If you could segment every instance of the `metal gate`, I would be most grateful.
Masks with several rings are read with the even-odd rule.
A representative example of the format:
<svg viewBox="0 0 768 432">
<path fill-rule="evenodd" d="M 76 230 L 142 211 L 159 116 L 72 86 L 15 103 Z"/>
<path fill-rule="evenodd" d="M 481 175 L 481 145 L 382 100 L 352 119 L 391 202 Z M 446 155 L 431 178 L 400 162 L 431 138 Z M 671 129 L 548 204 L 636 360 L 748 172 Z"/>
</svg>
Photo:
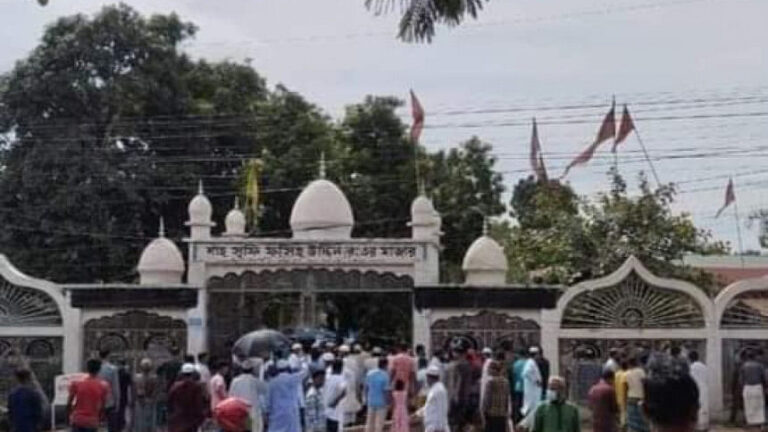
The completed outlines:
<svg viewBox="0 0 768 432">
<path fill-rule="evenodd" d="M 54 378 L 62 373 L 62 357 L 63 341 L 61 337 L 1 337 L 0 342 L 0 403 L 4 407 L 7 403 L 7 396 L 14 385 L 14 372 L 19 368 L 26 368 L 31 370 L 34 378 L 49 398 L 53 397 Z"/>
<path fill-rule="evenodd" d="M 607 361 L 609 352 L 613 347 L 628 355 L 636 355 L 668 352 L 671 347 L 676 345 L 680 347 L 683 355 L 692 350 L 697 351 L 702 358 L 706 358 L 706 340 L 652 339 L 560 339 L 559 368 L 561 374 L 565 377 L 568 384 L 570 399 L 581 404 L 586 404 L 588 391 L 601 377 L 603 365 Z"/>
<path fill-rule="evenodd" d="M 97 355 L 100 350 L 109 350 L 113 358 L 124 361 L 131 370 L 137 370 L 141 358 L 150 358 L 156 366 L 170 359 L 174 354 L 185 351 L 187 340 L 187 331 L 186 324 L 182 320 L 143 311 L 129 311 L 127 312 L 91 320 L 85 324 L 84 335 L 84 361 Z"/>
<path fill-rule="evenodd" d="M 435 321 L 431 327 L 432 350 L 445 349 L 451 340 L 458 338 L 463 339 L 471 346 L 476 349 L 480 349 L 484 347 L 502 347 L 508 350 L 514 350 L 521 347 L 525 348 L 540 345 L 540 327 L 536 322 L 492 311 L 482 311 L 474 315 L 464 315 L 452 317 Z"/>
</svg>

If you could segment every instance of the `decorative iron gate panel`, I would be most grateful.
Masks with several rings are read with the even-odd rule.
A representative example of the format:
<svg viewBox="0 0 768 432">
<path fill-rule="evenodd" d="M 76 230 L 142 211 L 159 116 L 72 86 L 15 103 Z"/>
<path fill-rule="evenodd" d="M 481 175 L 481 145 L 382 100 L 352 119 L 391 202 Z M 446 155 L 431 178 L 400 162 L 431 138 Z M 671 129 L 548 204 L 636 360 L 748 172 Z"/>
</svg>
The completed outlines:
<svg viewBox="0 0 768 432">
<path fill-rule="evenodd" d="M 129 311 L 114 315 L 90 320 L 85 324 L 84 339 L 84 360 L 96 356 L 100 350 L 108 349 L 114 357 L 124 360 L 132 370 L 137 370 L 141 359 L 147 357 L 153 360 L 154 365 L 158 365 L 170 359 L 174 349 L 182 352 L 186 349 L 187 337 L 187 326 L 182 320 L 143 311 Z"/>
<path fill-rule="evenodd" d="M 280 294 L 261 292 L 244 292 L 238 293 L 223 292 L 210 294 L 208 301 L 208 316 L 209 350 L 213 357 L 226 357 L 235 341 L 245 333 L 262 328 L 275 328 L 294 327 L 298 323 L 301 298 L 299 293 Z"/>
<path fill-rule="evenodd" d="M 586 404 L 588 391 L 600 378 L 603 364 L 607 361 L 610 349 L 616 348 L 628 353 L 641 353 L 662 352 L 674 345 L 680 346 L 685 353 L 691 350 L 697 351 L 702 359 L 706 357 L 706 340 L 652 339 L 559 339 L 559 361 L 560 373 L 565 377 L 568 384 L 570 399 L 581 404 Z"/>
<path fill-rule="evenodd" d="M 63 341 L 61 337 L 1 337 L 0 342 L 0 404 L 6 406 L 6 398 L 13 385 L 13 374 L 16 369 L 22 367 L 29 368 L 37 381 L 49 398 L 53 396 L 54 377 L 62 373 Z"/>
<path fill-rule="evenodd" d="M 540 327 L 535 321 L 491 311 L 482 311 L 474 315 L 464 315 L 452 317 L 435 321 L 431 326 L 431 336 L 432 350 L 445 349 L 454 338 L 464 338 L 473 348 L 494 347 L 503 346 L 507 349 L 516 349 L 520 347 L 527 347 L 540 344 Z"/>
<path fill-rule="evenodd" d="M 724 406 L 729 409 L 733 402 L 734 397 L 741 397 L 741 389 L 738 385 L 738 379 L 741 363 L 741 355 L 749 348 L 755 350 L 759 354 L 758 359 L 768 368 L 768 339 L 762 340 L 732 339 L 722 339 L 722 370 L 723 396 Z"/>
<path fill-rule="evenodd" d="M 704 314 L 693 298 L 685 294 L 654 286 L 649 284 L 633 272 L 617 285 L 592 291 L 587 291 L 578 295 L 569 302 L 563 314 L 561 328 L 705 328 Z"/>
</svg>

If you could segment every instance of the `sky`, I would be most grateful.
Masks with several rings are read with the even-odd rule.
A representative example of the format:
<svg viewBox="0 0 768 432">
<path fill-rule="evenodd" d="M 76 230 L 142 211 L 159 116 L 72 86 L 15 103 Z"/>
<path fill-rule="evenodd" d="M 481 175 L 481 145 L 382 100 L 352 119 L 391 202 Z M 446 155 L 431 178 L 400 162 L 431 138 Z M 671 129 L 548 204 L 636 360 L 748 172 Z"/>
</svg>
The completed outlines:
<svg viewBox="0 0 768 432">
<path fill-rule="evenodd" d="M 768 77 L 768 0 L 490 0 L 478 19 L 456 28 L 440 28 L 432 44 L 408 44 L 396 39 L 397 14 L 377 16 L 365 9 L 363 0 L 133 0 L 126 2 L 143 13 L 175 13 L 199 26 L 197 37 L 183 48 L 193 56 L 213 60 L 249 61 L 273 85 L 281 83 L 298 92 L 337 119 L 346 105 L 362 101 L 367 94 L 405 96 L 412 87 L 428 113 L 422 143 L 431 150 L 453 147 L 475 135 L 491 144 L 508 190 L 530 173 L 528 157 L 531 118 L 536 116 L 547 166 L 552 176 L 559 176 L 567 162 L 591 142 L 614 97 L 619 107 L 627 103 L 660 182 L 677 182 L 679 193 L 674 209 L 690 213 L 698 225 L 739 250 L 735 209 L 731 207 L 718 218 L 713 217 L 723 202 L 728 176 L 733 176 L 744 249 L 759 249 L 757 228 L 746 224 L 747 215 L 768 205 Z M 0 29 L 0 71 L 7 71 L 36 45 L 46 24 L 63 15 L 94 12 L 110 2 L 95 0 L 50 0 L 48 7 L 40 7 L 35 0 L 0 0 L 0 13 L 4 24 Z M 574 168 L 566 179 L 578 193 L 592 197 L 608 188 L 607 168 L 614 160 L 608 143 L 600 148 L 590 165 Z M 620 146 L 616 163 L 632 186 L 640 171 L 651 171 L 637 136 L 633 135 Z M 408 110 L 404 107 L 400 114 L 408 121 Z"/>
</svg>

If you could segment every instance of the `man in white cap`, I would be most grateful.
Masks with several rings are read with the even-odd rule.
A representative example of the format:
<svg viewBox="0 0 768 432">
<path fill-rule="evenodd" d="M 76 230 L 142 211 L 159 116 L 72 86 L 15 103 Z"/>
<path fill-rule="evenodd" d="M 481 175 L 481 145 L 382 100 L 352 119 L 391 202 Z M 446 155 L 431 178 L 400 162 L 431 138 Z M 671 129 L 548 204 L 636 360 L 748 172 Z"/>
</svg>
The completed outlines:
<svg viewBox="0 0 768 432">
<path fill-rule="evenodd" d="M 292 370 L 299 370 L 308 366 L 308 362 L 303 350 L 303 346 L 299 343 L 294 343 L 291 348 L 291 353 L 289 357 L 289 365 Z M 300 419 L 304 419 L 304 411 L 306 407 L 305 401 L 304 382 L 297 388 L 300 412 Z"/>
<path fill-rule="evenodd" d="M 329 352 L 326 352 L 321 355 L 321 360 L 324 367 L 327 371 L 330 371 L 331 366 L 335 359 L 335 357 L 333 353 Z"/>
<path fill-rule="evenodd" d="M 289 359 L 290 367 L 294 369 L 300 369 L 303 362 L 305 362 L 305 358 L 303 350 L 303 346 L 299 343 L 294 343 L 291 348 L 291 353 Z"/>
<path fill-rule="evenodd" d="M 536 409 L 537 405 L 542 401 L 542 376 L 535 358 L 539 351 L 538 347 L 533 346 L 528 350 L 531 355 L 526 362 L 522 372 L 523 382 L 523 401 L 521 413 L 523 417 L 527 416 Z"/>
<path fill-rule="evenodd" d="M 482 349 L 482 355 L 484 359 L 483 365 L 481 370 L 480 391 L 480 406 L 483 406 L 483 401 L 485 393 L 485 389 L 487 384 L 490 379 L 490 366 L 493 361 L 493 351 L 490 347 L 486 347 Z"/>
<path fill-rule="evenodd" d="M 255 376 L 254 371 L 254 360 L 248 359 L 241 363 L 241 374 L 234 378 L 230 385 L 229 396 L 238 398 L 250 403 L 250 410 L 249 414 L 251 427 L 250 432 L 262 432 L 263 427 L 261 407 L 265 399 L 267 391 L 267 387 L 266 383 Z"/>
<path fill-rule="evenodd" d="M 449 407 L 447 393 L 445 387 L 440 381 L 440 369 L 435 366 L 429 366 L 426 371 L 428 391 L 425 406 L 418 412 L 423 418 L 425 432 L 450 432 L 448 420 L 448 411 Z"/>
<path fill-rule="evenodd" d="M 205 419 L 206 405 L 203 387 L 197 382 L 195 378 L 197 371 L 194 364 L 186 363 L 181 366 L 180 373 L 180 378 L 174 383 L 169 392 L 168 397 L 168 428 L 169 432 L 196 432 L 203 423 Z"/>
<path fill-rule="evenodd" d="M 350 425 L 356 421 L 357 413 L 361 410 L 362 406 L 358 393 L 360 389 L 360 376 L 359 363 L 357 357 L 352 354 L 348 345 L 342 345 L 339 349 L 340 356 L 343 358 L 343 372 L 344 378 L 347 384 L 347 389 L 346 394 L 341 404 L 344 414 L 343 425 Z"/>
<path fill-rule="evenodd" d="M 343 367 L 343 363 L 341 359 L 332 359 L 327 363 L 328 367 L 328 372 L 324 388 L 325 398 L 325 405 L 327 425 L 327 432 L 340 432 L 344 415 L 341 402 L 346 394 L 347 385 L 342 373 Z"/>
<path fill-rule="evenodd" d="M 296 372 L 292 372 L 289 361 L 285 359 L 281 359 L 276 362 L 277 374 L 269 381 L 267 401 L 268 432 L 298 432 L 302 430 L 298 396 L 298 389 L 306 379 L 307 373 L 306 367 Z"/>
</svg>

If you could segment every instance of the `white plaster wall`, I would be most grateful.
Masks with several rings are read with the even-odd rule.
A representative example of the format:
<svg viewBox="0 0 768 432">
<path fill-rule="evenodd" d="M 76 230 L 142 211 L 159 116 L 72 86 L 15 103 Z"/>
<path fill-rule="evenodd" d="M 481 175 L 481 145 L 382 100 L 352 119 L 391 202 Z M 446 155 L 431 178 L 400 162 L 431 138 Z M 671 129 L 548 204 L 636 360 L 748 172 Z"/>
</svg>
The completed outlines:
<svg viewBox="0 0 768 432">
<path fill-rule="evenodd" d="M 207 324 L 207 310 L 208 294 L 206 282 L 210 276 L 206 273 L 209 271 L 205 262 L 200 261 L 193 259 L 194 244 L 190 242 L 189 249 L 189 260 L 187 278 L 187 284 L 198 287 L 198 299 L 196 307 L 188 310 L 184 319 L 187 324 L 188 333 L 187 342 L 187 353 L 194 355 L 208 351 Z"/>
<path fill-rule="evenodd" d="M 424 249 L 424 255 L 422 260 L 416 262 L 412 269 L 412 275 L 415 286 L 424 286 L 435 285 L 439 283 L 439 245 L 435 243 L 427 243 Z M 432 317 L 432 310 L 426 309 L 420 311 L 416 309 L 414 304 L 412 307 L 412 339 L 414 347 L 420 344 L 426 348 L 428 355 L 431 355 L 431 338 L 430 329 Z"/>
<path fill-rule="evenodd" d="M 413 334 L 412 338 L 414 347 L 420 344 L 424 346 L 426 350 L 428 358 L 431 357 L 431 336 L 430 331 L 432 311 L 428 309 L 418 310 L 414 307 L 412 317 L 412 324 Z"/>
</svg>

